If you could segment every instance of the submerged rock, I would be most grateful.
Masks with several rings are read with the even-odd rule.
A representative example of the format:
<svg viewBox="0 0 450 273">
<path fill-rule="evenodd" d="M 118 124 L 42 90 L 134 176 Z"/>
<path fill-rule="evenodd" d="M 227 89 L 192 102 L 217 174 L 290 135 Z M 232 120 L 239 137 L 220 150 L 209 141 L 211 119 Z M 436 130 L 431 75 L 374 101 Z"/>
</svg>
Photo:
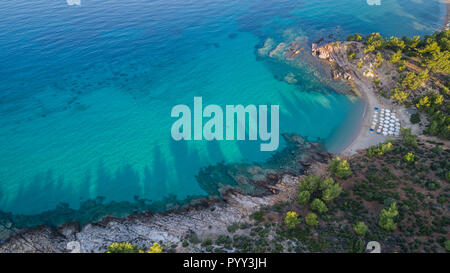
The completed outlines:
<svg viewBox="0 0 450 273">
<path fill-rule="evenodd" d="M 295 77 L 295 75 L 291 72 L 289 72 L 284 78 L 285 81 L 290 84 L 294 84 L 298 83 L 298 81 Z"/>
</svg>

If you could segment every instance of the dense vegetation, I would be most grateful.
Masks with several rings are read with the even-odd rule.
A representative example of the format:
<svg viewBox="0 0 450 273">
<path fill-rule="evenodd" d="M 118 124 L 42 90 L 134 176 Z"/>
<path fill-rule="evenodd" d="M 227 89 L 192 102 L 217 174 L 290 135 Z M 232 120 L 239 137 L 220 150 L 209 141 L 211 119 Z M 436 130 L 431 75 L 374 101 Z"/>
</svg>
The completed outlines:
<svg viewBox="0 0 450 273">
<path fill-rule="evenodd" d="M 408 130 L 402 130 L 401 139 L 387 142 L 371 148 L 348 159 L 335 158 L 328 166 L 328 171 L 326 176 L 312 175 L 304 177 L 299 184 L 296 200 L 277 204 L 272 207 L 263 207 L 252 215 L 249 221 L 230 225 L 227 233 L 214 238 L 200 238 L 193 232 L 185 239 L 183 246 L 190 251 L 213 252 L 364 252 L 368 241 L 377 241 L 381 244 L 382 252 L 443 252 L 450 251 L 450 244 L 448 233 L 450 218 L 448 212 L 450 188 L 450 151 L 444 148 L 443 144 L 420 140 Z M 339 175 L 342 170 L 345 175 Z"/>
<path fill-rule="evenodd" d="M 450 59 L 450 30 L 446 30 L 422 37 L 416 36 L 412 38 L 404 37 L 400 38 L 396 37 L 384 38 L 378 33 L 372 33 L 366 37 L 356 34 L 348 37 L 348 41 L 356 41 L 364 43 L 364 54 L 374 54 L 374 63 L 373 68 L 376 69 L 382 64 L 385 58 L 389 60 L 389 63 L 397 66 L 398 77 L 396 79 L 397 86 L 389 90 L 381 90 L 380 94 L 391 97 L 397 103 L 416 107 L 420 112 L 425 114 L 428 118 L 426 129 L 424 133 L 449 140 L 450 134 L 449 87 Z M 358 68 L 362 68 L 364 60 L 355 60 Z M 417 123 L 421 123 L 420 116 L 416 115 L 413 120 Z M 352 59 L 355 59 L 355 54 L 352 52 Z"/>
<path fill-rule="evenodd" d="M 148 249 L 142 248 L 136 245 L 132 244 L 128 242 L 115 242 L 107 246 L 107 253 L 161 253 L 163 250 L 162 246 L 155 242 Z"/>
<path fill-rule="evenodd" d="M 418 138 L 408 129 L 401 129 L 401 139 L 388 141 L 372 147 L 348 159 L 334 158 L 329 164 L 325 175 L 308 175 L 301 180 L 295 200 L 264 207 L 252 214 L 248 221 L 231 224 L 225 233 L 215 237 L 200 238 L 195 232 L 191 232 L 182 243 L 183 251 L 206 252 L 363 252 L 368 241 L 378 241 L 383 252 L 450 252 L 449 228 L 450 216 L 448 212 L 450 191 L 450 152 L 444 144 Z M 449 92 L 448 75 L 450 68 L 450 31 L 444 31 L 423 37 L 401 38 L 393 37 L 386 39 L 377 33 L 364 37 L 358 34 L 352 35 L 348 40 L 364 42 L 364 54 L 373 54 L 376 68 L 386 63 L 397 66 L 398 76 L 395 89 L 391 90 L 390 97 L 399 103 L 406 103 L 421 111 L 411 116 L 411 123 L 422 123 L 420 112 L 429 116 L 425 133 L 450 140 Z M 122 245 L 116 243 L 108 248 L 108 252 L 146 252 L 132 244 Z M 357 58 L 355 52 L 347 51 L 348 58 L 356 63 L 358 68 L 362 68 L 365 60 Z"/>
</svg>

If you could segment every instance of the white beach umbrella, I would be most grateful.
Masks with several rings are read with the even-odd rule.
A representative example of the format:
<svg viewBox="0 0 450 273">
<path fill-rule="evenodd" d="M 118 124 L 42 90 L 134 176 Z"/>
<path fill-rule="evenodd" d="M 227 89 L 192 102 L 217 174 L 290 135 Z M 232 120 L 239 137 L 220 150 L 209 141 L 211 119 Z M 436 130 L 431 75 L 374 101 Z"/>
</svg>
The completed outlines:
<svg viewBox="0 0 450 273">
<path fill-rule="evenodd" d="M 388 133 L 387 132 L 383 132 L 383 135 L 386 136 L 387 136 Z"/>
</svg>

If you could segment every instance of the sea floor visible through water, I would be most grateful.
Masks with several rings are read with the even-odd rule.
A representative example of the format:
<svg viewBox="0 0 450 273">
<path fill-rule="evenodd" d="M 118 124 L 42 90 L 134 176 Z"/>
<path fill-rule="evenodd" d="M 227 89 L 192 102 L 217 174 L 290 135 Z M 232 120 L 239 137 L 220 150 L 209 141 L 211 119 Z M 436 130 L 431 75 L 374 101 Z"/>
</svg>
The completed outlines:
<svg viewBox="0 0 450 273">
<path fill-rule="evenodd" d="M 57 224 L 68 220 L 95 219 L 103 215 L 125 215 L 151 207 L 155 210 L 163 210 L 208 194 L 196 178 L 203 168 L 220 164 L 245 164 L 265 162 L 275 153 L 260 152 L 258 141 L 173 141 L 169 130 L 174 120 L 170 115 L 171 108 L 178 104 L 192 105 L 194 96 L 202 96 L 204 104 L 280 105 L 280 133 L 295 133 L 311 141 L 320 141 L 330 152 L 337 152 L 347 146 L 358 127 L 364 108 L 364 101 L 350 94 L 349 87 L 332 82 L 325 68 L 311 57 L 310 46 L 313 41 L 342 39 L 356 32 L 363 34 L 377 31 L 384 35 L 408 36 L 429 34 L 440 28 L 446 13 L 445 4 L 439 1 L 383 0 L 380 6 L 371 6 L 362 0 L 322 1 L 264 0 L 252 1 L 178 1 L 110 0 L 98 2 L 82 1 L 80 6 L 67 5 L 65 1 L 38 0 L 32 2 L 21 0 L 0 4 L 0 27 L 3 33 L 0 48 L 0 148 L 0 209 L 4 218 L 13 219 L 19 225 Z M 299 42 L 304 51 L 293 60 L 282 60 L 258 53 L 268 40 L 273 42 L 272 49 L 281 43 Z M 282 141 L 279 151 L 286 147 L 286 142 Z"/>
</svg>

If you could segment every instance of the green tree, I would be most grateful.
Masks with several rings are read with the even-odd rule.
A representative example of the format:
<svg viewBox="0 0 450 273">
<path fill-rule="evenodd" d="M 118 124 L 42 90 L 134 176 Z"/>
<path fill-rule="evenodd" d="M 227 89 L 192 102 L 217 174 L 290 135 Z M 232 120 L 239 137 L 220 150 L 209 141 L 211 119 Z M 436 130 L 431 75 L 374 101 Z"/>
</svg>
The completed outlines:
<svg viewBox="0 0 450 273">
<path fill-rule="evenodd" d="M 382 52 L 377 52 L 376 55 L 376 61 L 374 66 L 376 67 L 374 68 L 377 68 L 381 66 L 384 61 L 384 59 L 381 53 Z"/>
<path fill-rule="evenodd" d="M 393 50 L 403 50 L 405 47 L 405 42 L 397 37 L 391 37 L 389 41 L 387 43 L 387 47 Z"/>
<path fill-rule="evenodd" d="M 401 60 L 402 56 L 402 52 L 403 51 L 399 50 L 393 54 L 390 59 L 389 62 L 393 64 L 397 63 Z"/>
<path fill-rule="evenodd" d="M 403 39 L 405 42 L 406 47 L 405 48 L 408 54 L 412 56 L 414 56 L 416 55 L 417 47 L 420 42 L 420 36 L 415 36 L 412 38 L 405 38 Z"/>
<path fill-rule="evenodd" d="M 406 65 L 404 60 L 401 60 L 398 62 L 398 66 L 397 70 L 400 74 L 402 72 L 406 69 Z"/>
<path fill-rule="evenodd" d="M 387 152 L 393 149 L 393 146 L 391 142 L 385 142 L 387 143 L 382 143 L 376 146 L 373 146 L 369 147 L 366 151 L 368 157 L 372 157 L 381 156 Z"/>
<path fill-rule="evenodd" d="M 331 178 L 324 179 L 326 180 L 321 180 L 319 184 L 319 189 L 323 191 L 324 190 L 330 187 L 336 183 L 334 179 L 330 177 Z"/>
<path fill-rule="evenodd" d="M 314 213 L 309 213 L 305 218 L 306 224 L 310 226 L 317 226 L 319 223 L 317 217 L 318 216 Z"/>
<path fill-rule="evenodd" d="M 360 34 L 356 33 L 356 34 L 348 36 L 347 39 L 347 41 L 361 41 L 363 40 L 363 36 Z"/>
<path fill-rule="evenodd" d="M 320 213 L 324 213 L 328 211 L 328 209 L 325 203 L 321 200 L 317 198 L 313 200 L 311 204 L 311 209 Z"/>
<path fill-rule="evenodd" d="M 397 225 L 394 221 L 394 218 L 398 215 L 398 211 L 395 202 L 393 202 L 388 209 L 384 208 L 381 212 L 379 216 L 379 218 L 378 225 L 382 228 L 386 230 L 392 231 L 396 229 Z"/>
<path fill-rule="evenodd" d="M 391 91 L 393 91 L 393 95 L 390 97 L 395 100 L 400 104 L 403 104 L 406 100 L 409 97 L 410 93 L 399 89 L 400 88 L 395 88 Z"/>
<path fill-rule="evenodd" d="M 366 226 L 364 222 L 360 221 L 361 222 L 356 223 L 353 228 L 356 234 L 360 236 L 364 236 L 367 232 L 368 231 L 368 227 Z"/>
<path fill-rule="evenodd" d="M 322 198 L 324 201 L 329 203 L 340 195 L 342 191 L 342 188 L 336 183 L 334 183 L 334 184 L 325 189 L 322 193 Z"/>
<path fill-rule="evenodd" d="M 310 195 L 311 195 L 309 191 L 305 190 L 306 191 L 301 191 L 298 196 L 297 200 L 299 204 L 303 205 L 307 205 L 308 204 L 310 199 Z"/>
<path fill-rule="evenodd" d="M 317 191 L 321 182 L 321 180 L 320 176 L 312 175 L 307 176 L 309 177 L 304 178 L 301 182 L 299 186 L 299 190 L 302 191 L 308 191 L 311 193 Z"/>
<path fill-rule="evenodd" d="M 430 69 L 433 73 L 439 72 L 446 73 L 450 73 L 450 51 L 442 51 L 444 52 L 438 51 L 440 52 L 436 52 L 429 56 L 425 58 L 424 59 L 423 64 Z"/>
<path fill-rule="evenodd" d="M 426 45 L 424 48 L 418 49 L 418 51 L 421 55 L 425 57 L 429 56 L 433 56 L 432 55 L 440 52 L 440 48 L 437 42 L 430 40 L 432 39 L 427 39 L 426 41 Z"/>
<path fill-rule="evenodd" d="M 414 162 L 415 157 L 414 154 L 413 154 L 411 152 L 407 153 L 404 157 L 404 160 L 407 162 Z"/>
<path fill-rule="evenodd" d="M 421 71 L 417 74 L 413 72 L 407 72 L 405 76 L 402 77 L 399 81 L 400 86 L 405 89 L 416 90 L 420 87 L 422 83 L 427 81 L 428 79 L 428 69 Z"/>
<path fill-rule="evenodd" d="M 297 213 L 293 211 L 288 211 L 286 215 L 284 221 L 287 228 L 291 229 L 295 228 L 299 223 L 300 225 L 300 220 Z"/>
<path fill-rule="evenodd" d="M 350 165 L 346 160 L 342 160 L 338 157 L 334 158 L 336 159 L 333 159 L 329 166 L 329 171 L 335 176 L 342 179 L 345 179 L 352 175 L 352 171 L 351 170 Z"/>
<path fill-rule="evenodd" d="M 383 48 L 385 44 L 385 40 L 384 39 L 380 34 L 381 33 L 372 33 L 367 37 L 366 44 L 366 48 L 364 49 L 364 53 L 366 53 L 381 49 Z"/>
</svg>

